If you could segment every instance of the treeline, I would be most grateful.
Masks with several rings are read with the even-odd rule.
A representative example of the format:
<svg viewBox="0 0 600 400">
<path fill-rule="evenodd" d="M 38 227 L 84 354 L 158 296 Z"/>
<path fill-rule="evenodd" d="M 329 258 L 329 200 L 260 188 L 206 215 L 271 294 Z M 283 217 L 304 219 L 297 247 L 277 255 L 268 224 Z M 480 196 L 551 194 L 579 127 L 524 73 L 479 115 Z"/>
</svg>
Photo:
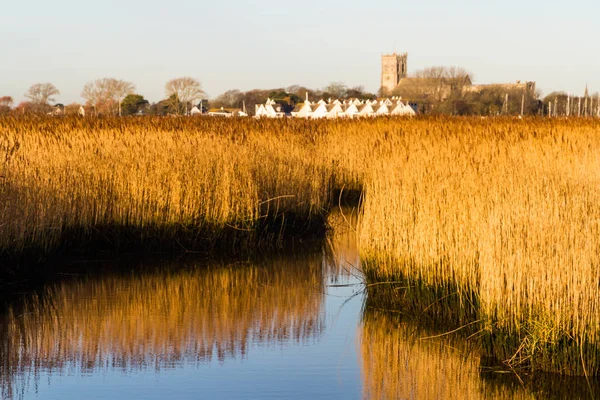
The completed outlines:
<svg viewBox="0 0 600 400">
<path fill-rule="evenodd" d="M 133 83 L 113 78 L 104 78 L 88 82 L 84 87 L 80 95 L 86 102 L 66 105 L 55 103 L 55 97 L 61 93 L 52 83 L 39 83 L 31 86 L 25 94 L 26 100 L 16 105 L 10 96 L 0 97 L 0 115 L 15 113 L 21 114 L 124 115 L 187 115 L 195 106 L 204 113 L 214 109 L 244 110 L 250 115 L 254 115 L 255 105 L 264 103 L 270 99 L 281 105 L 284 112 L 290 113 L 297 104 L 307 99 L 311 101 L 354 98 L 369 100 L 381 97 L 397 96 L 423 114 L 480 115 L 484 116 L 507 115 L 600 116 L 600 98 L 597 94 L 574 97 L 562 92 L 554 92 L 542 99 L 539 92 L 525 84 L 472 85 L 473 73 L 459 67 L 431 67 L 416 72 L 390 92 L 382 88 L 376 94 L 366 91 L 363 86 L 348 87 L 343 82 L 333 82 L 321 89 L 312 89 L 298 84 L 283 88 L 242 90 L 233 89 L 209 100 L 199 81 L 190 77 L 174 78 L 165 84 L 165 99 L 152 103 L 138 93 Z"/>
<path fill-rule="evenodd" d="M 320 99 L 338 99 L 357 98 L 362 100 L 373 99 L 377 98 L 377 95 L 366 91 L 363 86 L 349 87 L 340 82 L 334 82 L 322 89 L 312 89 L 298 85 L 293 85 L 286 88 L 265 89 L 256 89 L 244 92 L 236 89 L 227 91 L 209 102 L 208 107 L 215 108 L 237 108 L 241 109 L 245 106 L 247 110 L 253 113 L 255 104 L 263 104 L 268 98 L 281 105 L 285 112 L 290 112 L 296 104 L 304 102 L 307 98 L 311 101 L 316 101 Z"/>
<path fill-rule="evenodd" d="M 348 87 L 340 82 L 334 82 L 321 89 L 311 89 L 297 84 L 285 88 L 255 89 L 244 92 L 236 89 L 228 91 L 209 101 L 199 81 L 189 77 L 184 77 L 171 80 L 165 84 L 165 99 L 152 103 L 137 93 L 133 83 L 112 78 L 104 78 L 89 82 L 84 87 L 81 94 L 86 103 L 74 103 L 67 105 L 56 103 L 53 96 L 60 95 L 59 91 L 52 83 L 37 84 L 32 86 L 25 95 L 28 99 L 15 106 L 11 96 L 0 97 L 0 115 L 12 113 L 23 114 L 110 115 L 154 115 L 158 116 L 173 115 L 186 115 L 194 106 L 206 113 L 210 109 L 241 109 L 246 108 L 249 114 L 253 116 L 255 104 L 264 104 L 268 98 L 283 106 L 284 111 L 290 112 L 296 105 L 308 98 L 312 101 L 333 98 L 337 99 L 356 98 L 363 100 L 377 98 L 376 94 L 368 92 L 362 86 Z"/>
<path fill-rule="evenodd" d="M 54 96 L 59 95 L 60 91 L 52 83 L 39 83 L 31 86 L 25 94 L 27 100 L 21 102 L 13 108 L 14 100 L 9 96 L 0 97 L 0 115 L 12 113 L 25 114 L 69 114 L 92 115 L 118 115 L 155 114 L 159 115 L 170 114 L 187 114 L 191 107 L 206 96 L 200 82 L 190 77 L 182 77 L 170 80 L 165 85 L 165 91 L 166 99 L 154 104 L 152 104 L 141 95 L 136 93 L 136 88 L 133 83 L 113 78 L 103 78 L 88 82 L 82 89 L 81 96 L 86 100 L 84 104 L 76 103 L 66 105 L 55 102 Z"/>
</svg>

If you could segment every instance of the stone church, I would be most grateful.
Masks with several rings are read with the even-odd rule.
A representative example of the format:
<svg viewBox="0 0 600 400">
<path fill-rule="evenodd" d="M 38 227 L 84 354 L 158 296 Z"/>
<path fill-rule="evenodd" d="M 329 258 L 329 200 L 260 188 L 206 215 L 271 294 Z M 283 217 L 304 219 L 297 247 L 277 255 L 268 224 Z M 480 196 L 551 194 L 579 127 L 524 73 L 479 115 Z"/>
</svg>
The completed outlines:
<svg viewBox="0 0 600 400">
<path fill-rule="evenodd" d="M 408 77 L 408 69 L 407 65 L 408 53 L 390 53 L 381 55 L 381 82 L 380 87 L 384 92 L 391 93 L 396 89 L 402 88 L 404 91 L 411 92 L 418 91 L 428 95 L 436 94 L 442 101 L 452 90 L 456 89 L 456 81 L 454 86 L 443 78 L 420 78 Z M 535 82 L 523 82 L 495 84 L 485 84 L 473 85 L 469 77 L 467 75 L 459 84 L 462 88 L 463 93 L 468 92 L 480 92 L 485 89 L 517 90 L 535 93 L 536 86 Z"/>
<path fill-rule="evenodd" d="M 397 87 L 402 79 L 407 77 L 407 62 L 408 54 L 406 53 L 399 54 L 395 53 L 383 54 L 381 58 L 382 62 L 381 79 L 380 87 L 390 92 Z"/>
</svg>

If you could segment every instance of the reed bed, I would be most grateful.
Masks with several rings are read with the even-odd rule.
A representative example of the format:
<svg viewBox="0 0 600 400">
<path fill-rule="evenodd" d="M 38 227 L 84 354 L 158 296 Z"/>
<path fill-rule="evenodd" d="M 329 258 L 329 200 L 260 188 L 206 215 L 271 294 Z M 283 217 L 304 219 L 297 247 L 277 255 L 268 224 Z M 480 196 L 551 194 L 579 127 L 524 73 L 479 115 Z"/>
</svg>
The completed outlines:
<svg viewBox="0 0 600 400">
<path fill-rule="evenodd" d="M 185 119 L 93 119 L 0 119 L 0 151 L 3 155 L 0 166 L 0 250 L 15 255 L 36 253 L 47 254 L 61 247 L 75 247 L 82 243 L 103 244 L 109 248 L 125 247 L 131 240 L 135 245 L 160 246 L 174 242 L 185 250 L 215 247 L 218 243 L 232 251 L 237 247 L 251 247 L 261 243 L 271 245 L 289 234 L 312 235 L 322 232 L 330 198 L 332 174 L 317 157 L 314 127 L 274 123 Z"/>
<path fill-rule="evenodd" d="M 339 199 L 333 195 L 353 190 L 363 195 L 359 227 L 362 264 L 373 297 L 378 289 L 388 291 L 380 297 L 382 306 L 391 307 L 397 298 L 417 309 L 419 305 L 434 318 L 448 317 L 450 326 L 474 325 L 489 335 L 489 351 L 512 366 L 542 369 L 567 374 L 600 375 L 600 156 L 600 125 L 597 120 L 436 118 L 315 121 L 282 120 L 278 121 L 165 118 L 121 119 L 0 119 L 0 248 L 4 259 L 26 254 L 46 254 L 90 243 L 110 248 L 126 247 L 129 242 L 155 249 L 168 243 L 182 250 L 197 248 L 233 251 L 277 244 L 291 235 L 322 236 L 330 208 Z M 396 286 L 379 283 L 397 281 Z"/>
<path fill-rule="evenodd" d="M 597 121 L 440 120 L 404 132 L 390 157 L 374 162 L 365 182 L 363 217 L 361 223 L 361 252 L 367 262 L 362 266 L 371 281 L 401 281 L 408 287 L 428 287 L 456 297 L 458 306 L 474 311 L 460 314 L 455 323 L 460 326 L 478 322 L 491 339 L 491 351 L 512 366 L 547 370 L 565 374 L 600 375 L 600 280 L 600 126 Z"/>
</svg>

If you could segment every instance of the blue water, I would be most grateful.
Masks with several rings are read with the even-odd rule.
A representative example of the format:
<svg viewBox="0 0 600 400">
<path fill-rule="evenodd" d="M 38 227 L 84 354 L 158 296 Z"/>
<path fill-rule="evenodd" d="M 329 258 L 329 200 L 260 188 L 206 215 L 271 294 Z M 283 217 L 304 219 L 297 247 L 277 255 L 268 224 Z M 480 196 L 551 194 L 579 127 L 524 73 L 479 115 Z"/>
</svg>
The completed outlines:
<svg viewBox="0 0 600 400">
<path fill-rule="evenodd" d="M 76 277 L 48 285 L 36 295 L 27 294 L 0 318 L 0 396 L 4 399 L 112 399 L 385 399 L 592 398 L 598 389 L 597 383 L 546 376 L 546 383 L 531 378 L 528 385 L 521 385 L 518 378 L 509 374 L 485 374 L 480 371 L 480 356 L 459 340 L 444 336 L 438 340 L 419 340 L 427 333 L 401 319 L 365 308 L 364 284 L 353 230 L 338 228 L 325 248 L 250 262 L 222 263 L 171 261 L 150 266 L 112 269 L 108 272 Z"/>
<path fill-rule="evenodd" d="M 359 363 L 357 357 L 356 336 L 362 299 L 360 295 L 343 304 L 352 290 L 347 288 L 329 289 L 325 299 L 325 309 L 327 328 L 320 339 L 307 343 L 299 343 L 292 341 L 277 343 L 256 344 L 249 349 L 248 354 L 223 361 L 213 360 L 209 362 L 184 362 L 168 368 L 141 370 L 101 369 L 93 372 L 80 374 L 75 366 L 73 373 L 57 374 L 47 371 L 41 371 L 38 383 L 31 379 L 26 389 L 24 399 L 135 399 L 194 399 L 198 398 L 245 399 L 330 399 L 334 398 L 361 399 L 361 381 Z"/>
</svg>

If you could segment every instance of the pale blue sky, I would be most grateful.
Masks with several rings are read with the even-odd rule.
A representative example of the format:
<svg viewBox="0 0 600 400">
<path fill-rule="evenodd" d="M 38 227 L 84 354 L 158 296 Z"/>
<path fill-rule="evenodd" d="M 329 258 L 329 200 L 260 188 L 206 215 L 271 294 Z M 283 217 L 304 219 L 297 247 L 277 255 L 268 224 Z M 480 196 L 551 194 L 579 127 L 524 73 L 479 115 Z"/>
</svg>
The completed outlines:
<svg viewBox="0 0 600 400">
<path fill-rule="evenodd" d="M 458 65 L 473 71 L 477 83 L 535 80 L 544 94 L 557 89 L 581 94 L 588 82 L 591 91 L 600 91 L 600 22 L 600 3 L 596 0 L 506 0 L 502 1 L 448 0 L 367 0 L 310 0 L 283 2 L 225 1 L 104 0 L 97 2 L 77 0 L 4 1 L 0 9 L 0 96 L 9 95 L 20 101 L 28 87 L 37 82 L 52 82 L 61 92 L 56 101 L 66 103 L 81 101 L 80 92 L 86 81 L 104 77 L 113 77 L 135 82 L 138 92 L 151 101 L 163 99 L 165 82 L 173 77 L 192 76 L 200 80 L 211 98 L 229 89 L 273 88 L 299 84 L 314 88 L 326 86 L 330 81 L 344 81 L 348 86 L 361 85 L 372 91 L 378 90 L 381 52 L 409 52 L 409 72 L 432 65 Z"/>
</svg>

